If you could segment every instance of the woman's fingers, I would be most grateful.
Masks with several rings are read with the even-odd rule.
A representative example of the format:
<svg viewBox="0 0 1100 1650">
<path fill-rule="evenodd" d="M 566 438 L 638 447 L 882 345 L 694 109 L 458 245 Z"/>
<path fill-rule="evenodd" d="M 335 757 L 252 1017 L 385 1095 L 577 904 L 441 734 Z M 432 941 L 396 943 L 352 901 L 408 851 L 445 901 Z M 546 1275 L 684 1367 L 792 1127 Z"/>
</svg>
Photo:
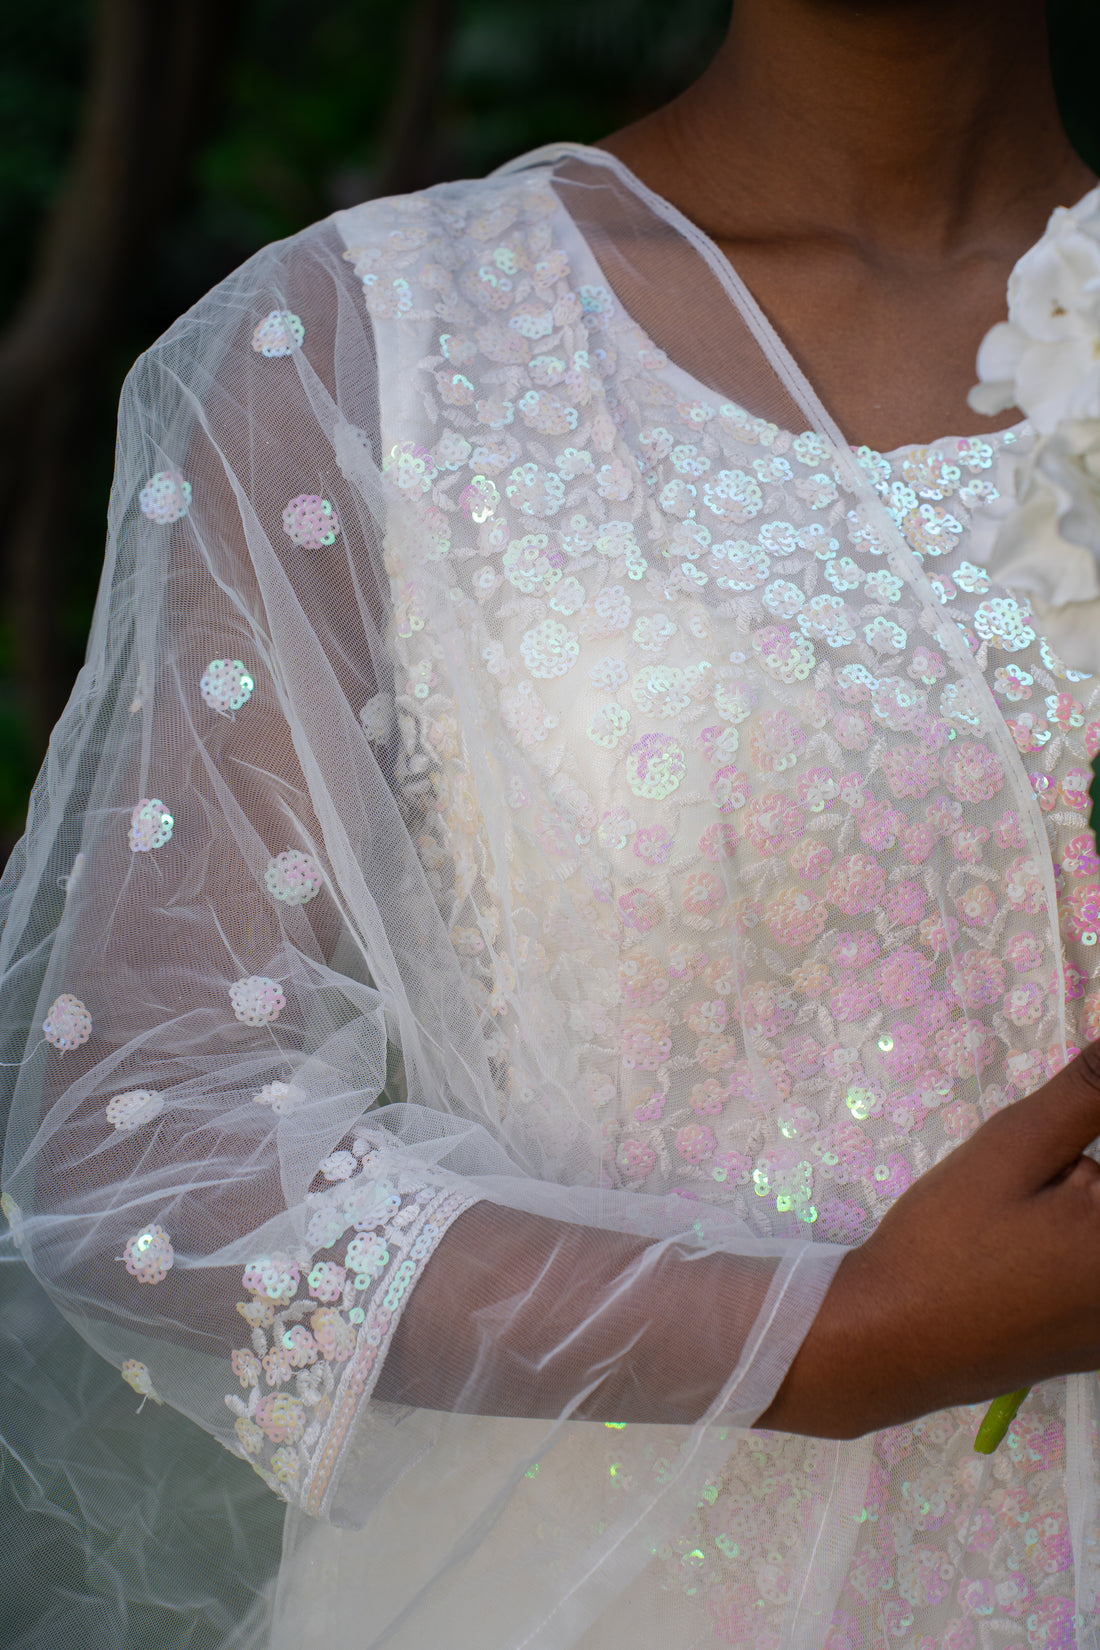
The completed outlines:
<svg viewBox="0 0 1100 1650">
<path fill-rule="evenodd" d="M 1100 1366 L 1100 1166 L 1082 1153 L 1100 1134 L 1100 1043 L 1093 1043 L 1036 1093 L 1002 1110 L 919 1179 L 900 1197 L 866 1241 L 846 1257 L 774 1402 L 760 1424 L 845 1438 L 951 1404 L 976 1402 L 1055 1375 Z"/>
<path fill-rule="evenodd" d="M 1100 1166 L 1091 1157 L 1080 1157 L 1068 1166 L 1049 1184 L 1052 1188 L 1064 1185 L 1096 1194 L 1100 1197 Z"/>
<path fill-rule="evenodd" d="M 1043 1087 L 997 1114 L 974 1138 L 992 1150 L 997 1144 L 996 1159 L 990 1168 L 1003 1189 L 1022 1193 L 1033 1192 L 1061 1178 L 1100 1134 L 1100 1041 L 1087 1046 Z"/>
</svg>

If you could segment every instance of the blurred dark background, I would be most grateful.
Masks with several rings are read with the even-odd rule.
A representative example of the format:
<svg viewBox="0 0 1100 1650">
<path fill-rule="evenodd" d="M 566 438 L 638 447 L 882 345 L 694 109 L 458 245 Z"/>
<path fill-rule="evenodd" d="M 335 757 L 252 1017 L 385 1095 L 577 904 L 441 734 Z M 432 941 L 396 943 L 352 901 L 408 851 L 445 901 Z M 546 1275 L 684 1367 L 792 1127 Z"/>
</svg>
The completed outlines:
<svg viewBox="0 0 1100 1650">
<path fill-rule="evenodd" d="M 698 73 L 722 37 L 731 0 L 309 0 L 54 0 L 39 6 L 11 0 L 0 17 L 0 434 L 0 828 L 0 864 L 21 830 L 29 787 L 81 659 L 100 565 L 119 387 L 132 360 L 181 312 L 258 247 L 363 198 L 483 173 L 518 152 L 563 136 L 588 142 L 665 101 Z M 1052 0 L 1050 11 L 1056 76 L 1066 122 L 1081 154 L 1100 170 L 1099 0 Z"/>
</svg>

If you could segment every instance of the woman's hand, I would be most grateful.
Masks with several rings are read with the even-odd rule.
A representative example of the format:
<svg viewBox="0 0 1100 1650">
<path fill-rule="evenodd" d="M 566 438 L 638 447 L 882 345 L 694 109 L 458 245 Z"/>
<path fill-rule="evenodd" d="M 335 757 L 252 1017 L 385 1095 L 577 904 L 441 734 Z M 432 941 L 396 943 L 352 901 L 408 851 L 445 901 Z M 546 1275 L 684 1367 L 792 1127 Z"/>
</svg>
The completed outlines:
<svg viewBox="0 0 1100 1650">
<path fill-rule="evenodd" d="M 1092 1043 L 1043 1088 L 999 1113 L 899 1198 L 870 1237 L 845 1258 L 775 1400 L 759 1419 L 760 1426 L 819 1436 L 848 1438 L 948 1406 L 982 1401 L 1051 1376 L 1100 1368 L 1100 1166 L 1080 1154 L 1100 1133 L 1100 1046 Z"/>
</svg>

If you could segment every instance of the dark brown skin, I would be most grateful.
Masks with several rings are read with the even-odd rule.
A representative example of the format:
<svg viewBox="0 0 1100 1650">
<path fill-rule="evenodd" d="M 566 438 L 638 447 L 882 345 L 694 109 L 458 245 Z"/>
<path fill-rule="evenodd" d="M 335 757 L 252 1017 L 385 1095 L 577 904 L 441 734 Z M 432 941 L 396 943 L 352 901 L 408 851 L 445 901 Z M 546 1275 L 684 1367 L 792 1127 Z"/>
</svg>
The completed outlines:
<svg viewBox="0 0 1100 1650">
<path fill-rule="evenodd" d="M 675 102 L 602 143 L 711 236 L 745 279 L 849 439 L 885 450 L 947 434 L 979 434 L 1017 420 L 1017 411 L 983 420 L 966 403 L 980 338 L 1005 312 L 1005 283 L 1015 261 L 1040 235 L 1054 206 L 1074 204 L 1096 181 L 1064 136 L 1051 88 L 1042 0 L 737 0 L 726 44 L 704 76 Z M 759 1424 L 825 1436 L 852 1436 L 948 1405 L 982 1400 L 1049 1376 L 1100 1367 L 1100 1167 L 1080 1154 L 1100 1131 L 1100 1045 L 1093 1045 L 1045 1088 L 994 1118 L 900 1199 L 870 1239 L 847 1256 L 775 1401 Z M 663 344 L 690 371 L 695 342 Z"/>
<path fill-rule="evenodd" d="M 601 143 L 710 236 L 743 276 L 848 438 L 884 450 L 949 434 L 977 434 L 1017 421 L 1017 412 L 981 419 L 966 404 L 980 338 L 1005 312 L 1005 287 L 1013 263 L 1041 234 L 1055 205 L 1073 205 L 1097 181 L 1065 138 L 1050 82 L 1043 0 L 737 0 L 725 45 L 704 75 L 674 102 Z M 706 342 L 687 336 L 660 340 L 675 360 L 705 378 Z"/>
<path fill-rule="evenodd" d="M 775 1400 L 758 1424 L 823 1436 L 850 1437 L 951 1405 L 981 1401 L 1055 1375 L 1100 1369 L 1100 1167 L 1082 1152 L 1100 1131 L 1100 1044 L 1093 1044 L 1042 1089 L 995 1116 L 899 1199 L 870 1238 L 846 1256 Z"/>
</svg>

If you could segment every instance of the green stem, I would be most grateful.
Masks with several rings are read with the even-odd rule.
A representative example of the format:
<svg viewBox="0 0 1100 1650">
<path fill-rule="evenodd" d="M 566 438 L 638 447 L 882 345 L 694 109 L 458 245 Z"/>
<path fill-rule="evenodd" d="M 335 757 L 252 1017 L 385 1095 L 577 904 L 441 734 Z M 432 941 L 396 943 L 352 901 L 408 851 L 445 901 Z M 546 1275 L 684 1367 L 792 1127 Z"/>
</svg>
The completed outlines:
<svg viewBox="0 0 1100 1650">
<path fill-rule="evenodd" d="M 991 1454 L 1001 1442 L 1029 1391 L 1030 1387 L 1024 1387 L 1006 1395 L 996 1398 L 990 1405 L 979 1427 L 974 1443 L 975 1452 Z"/>
</svg>

